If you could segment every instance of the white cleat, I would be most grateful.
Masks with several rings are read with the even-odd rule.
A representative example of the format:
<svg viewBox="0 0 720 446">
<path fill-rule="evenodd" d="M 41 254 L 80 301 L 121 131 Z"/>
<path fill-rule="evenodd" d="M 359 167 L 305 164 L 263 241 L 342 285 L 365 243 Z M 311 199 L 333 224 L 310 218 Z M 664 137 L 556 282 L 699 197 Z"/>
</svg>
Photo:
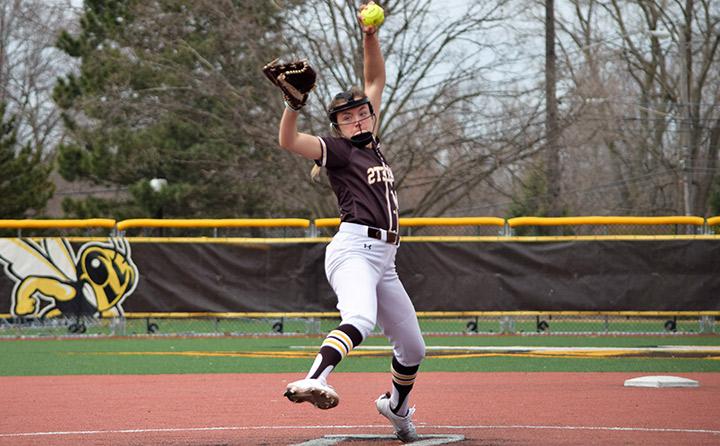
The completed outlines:
<svg viewBox="0 0 720 446">
<path fill-rule="evenodd" d="M 406 416 L 401 417 L 392 412 L 390 408 L 390 394 L 387 393 L 380 396 L 376 401 L 376 405 L 378 412 L 389 420 L 392 424 L 394 428 L 396 436 L 403 442 L 408 443 L 417 441 L 419 438 L 412 420 L 412 416 L 415 412 L 415 408 L 410 408 Z"/>
<path fill-rule="evenodd" d="M 284 394 L 289 400 L 296 403 L 309 402 L 321 409 L 330 409 L 338 405 L 339 401 L 339 396 L 333 387 L 324 383 L 317 379 L 303 379 L 298 381 L 293 382 L 288 385 Z"/>
</svg>

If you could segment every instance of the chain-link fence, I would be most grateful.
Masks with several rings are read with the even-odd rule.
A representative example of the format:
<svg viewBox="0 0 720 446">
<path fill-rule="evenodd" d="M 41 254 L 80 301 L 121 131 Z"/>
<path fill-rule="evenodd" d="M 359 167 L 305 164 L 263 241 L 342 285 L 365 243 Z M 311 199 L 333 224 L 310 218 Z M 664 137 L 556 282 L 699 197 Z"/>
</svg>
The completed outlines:
<svg viewBox="0 0 720 446">
<path fill-rule="evenodd" d="M 295 315 L 263 314 L 236 316 L 223 314 L 179 317 L 169 312 L 138 317 L 132 316 L 102 319 L 87 317 L 65 317 L 42 319 L 4 317 L 0 319 L 0 337 L 117 336 L 149 335 L 156 336 L 239 336 L 323 335 L 335 328 L 341 322 L 338 315 L 316 314 Z M 427 336 L 464 335 L 529 335 L 533 336 L 574 335 L 713 335 L 720 334 L 715 322 L 720 313 L 707 312 L 674 314 L 638 313 L 617 314 L 547 313 L 528 314 L 520 312 L 494 313 L 490 315 L 475 313 L 447 315 L 429 312 L 420 314 L 419 318 L 422 331 Z M 375 334 L 379 335 L 380 331 L 376 327 Z"/>
<path fill-rule="evenodd" d="M 593 225 L 579 225 L 545 226 L 532 225 L 513 228 L 512 235 L 517 236 L 667 236 L 703 234 L 705 229 L 701 226 L 680 224 L 664 224 L 642 225 L 614 224 L 610 225 L 598 224 Z"/>
<path fill-rule="evenodd" d="M 309 237 L 310 234 L 307 228 L 297 227 L 217 227 L 195 228 L 150 227 L 149 227 L 143 228 L 134 228 L 124 231 L 123 236 L 130 237 L 175 238 L 253 238 L 261 239 L 266 238 L 296 238 Z"/>
<path fill-rule="evenodd" d="M 698 235 L 707 233 L 706 220 L 700 217 L 680 216 L 671 216 L 669 217 L 569 217 L 557 218 L 523 217 L 512 218 L 506 221 L 510 228 L 509 235 L 520 236 L 663 236 Z"/>
<path fill-rule="evenodd" d="M 706 220 L 706 233 L 710 235 L 720 235 L 720 217 L 714 217 Z"/>
</svg>

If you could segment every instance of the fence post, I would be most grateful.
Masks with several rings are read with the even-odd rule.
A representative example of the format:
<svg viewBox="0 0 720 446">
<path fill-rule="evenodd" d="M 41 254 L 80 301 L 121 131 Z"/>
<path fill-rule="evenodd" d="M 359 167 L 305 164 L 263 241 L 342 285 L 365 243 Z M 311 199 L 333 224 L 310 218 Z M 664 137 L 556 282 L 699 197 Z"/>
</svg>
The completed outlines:
<svg viewBox="0 0 720 446">
<path fill-rule="evenodd" d="M 509 225 L 508 221 L 506 219 L 505 222 L 503 226 L 502 233 L 503 236 L 508 237 L 512 236 L 512 229 Z"/>
<path fill-rule="evenodd" d="M 715 319 L 714 316 L 701 316 L 699 321 L 700 327 L 700 333 L 705 334 L 713 334 L 714 332 Z"/>
<path fill-rule="evenodd" d="M 320 334 L 321 332 L 321 320 L 322 319 L 318 318 L 311 317 L 307 319 L 306 324 L 306 333 L 309 334 Z"/>
<path fill-rule="evenodd" d="M 113 318 L 112 319 L 110 325 L 110 334 L 114 336 L 122 336 L 126 335 L 126 318 L 123 316 L 118 316 Z"/>
<path fill-rule="evenodd" d="M 500 334 L 515 334 L 515 321 L 513 317 L 505 315 L 501 317 L 500 322 Z"/>
</svg>

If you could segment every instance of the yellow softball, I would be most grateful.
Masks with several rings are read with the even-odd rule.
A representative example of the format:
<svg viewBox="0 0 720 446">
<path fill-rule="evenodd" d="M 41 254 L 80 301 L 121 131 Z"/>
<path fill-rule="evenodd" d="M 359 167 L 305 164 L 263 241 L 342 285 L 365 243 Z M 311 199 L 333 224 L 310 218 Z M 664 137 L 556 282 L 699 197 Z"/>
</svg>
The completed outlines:
<svg viewBox="0 0 720 446">
<path fill-rule="evenodd" d="M 383 8 L 378 5 L 374 3 L 370 3 L 360 13 L 362 21 L 365 26 L 373 26 L 377 27 L 381 25 L 384 21 L 384 12 Z"/>
</svg>

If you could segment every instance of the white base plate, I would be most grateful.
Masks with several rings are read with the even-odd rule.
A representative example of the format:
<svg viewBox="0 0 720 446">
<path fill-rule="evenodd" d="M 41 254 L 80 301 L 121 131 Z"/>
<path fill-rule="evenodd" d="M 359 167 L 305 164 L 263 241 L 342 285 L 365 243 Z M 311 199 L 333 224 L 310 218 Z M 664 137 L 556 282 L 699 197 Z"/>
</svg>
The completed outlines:
<svg viewBox="0 0 720 446">
<path fill-rule="evenodd" d="M 630 387 L 650 387 L 655 388 L 678 387 L 699 387 L 699 382 L 691 379 L 673 376 L 644 376 L 626 380 L 623 386 Z"/>
</svg>

